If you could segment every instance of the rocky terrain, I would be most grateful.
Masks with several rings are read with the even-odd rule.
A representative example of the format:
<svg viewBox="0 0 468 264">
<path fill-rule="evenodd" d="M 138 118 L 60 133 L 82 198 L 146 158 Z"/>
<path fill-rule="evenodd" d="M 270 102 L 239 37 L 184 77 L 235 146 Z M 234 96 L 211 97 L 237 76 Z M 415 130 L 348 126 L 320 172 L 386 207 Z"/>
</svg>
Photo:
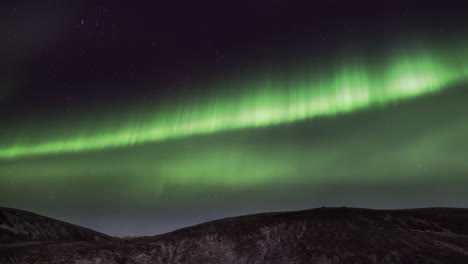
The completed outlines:
<svg viewBox="0 0 468 264">
<path fill-rule="evenodd" d="M 444 208 L 436 208 L 401 210 L 374 210 L 341 207 L 343 208 L 321 208 L 302 211 L 258 214 L 218 220 L 186 228 L 158 236 L 123 239 L 118 238 L 96 241 L 59 242 L 52 241 L 33 244 L 5 244 L 0 247 L 0 263 L 73 263 L 77 264 L 104 263 L 122 264 L 127 263 L 266 263 L 399 263 L 468 263 L 468 209 Z M 48 219 L 33 215 L 35 220 Z M 39 227 L 39 223 L 34 224 Z"/>
</svg>

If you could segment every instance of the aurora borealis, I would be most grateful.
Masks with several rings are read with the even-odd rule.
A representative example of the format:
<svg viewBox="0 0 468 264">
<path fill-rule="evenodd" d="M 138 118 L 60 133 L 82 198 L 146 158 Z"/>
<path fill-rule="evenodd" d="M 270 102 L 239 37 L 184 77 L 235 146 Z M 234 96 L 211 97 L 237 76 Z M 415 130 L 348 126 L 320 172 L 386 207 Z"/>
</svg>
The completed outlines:
<svg viewBox="0 0 468 264">
<path fill-rule="evenodd" d="M 244 3 L 227 5 L 211 3 L 212 13 L 203 5 L 190 4 L 186 6 L 149 4 L 140 7 L 124 1 L 92 3 L 85 1 L 72 7 L 48 3 L 36 8 L 12 2 L 3 17 L 9 27 L 9 38 L 0 48 L 9 66 L 0 91 L 2 127 L 0 134 L 0 200 L 2 205 L 36 211 L 118 235 L 152 234 L 219 217 L 274 210 L 291 210 L 324 205 L 374 207 L 466 206 L 468 146 L 465 137 L 468 133 L 468 53 L 466 31 L 468 22 L 459 9 L 429 4 L 425 7 L 390 5 L 383 7 L 366 4 L 364 9 L 350 4 L 339 6 L 333 1 L 312 7 L 302 4 L 292 6 L 274 2 L 264 9 L 260 2 L 246 9 Z M 242 21 L 235 15 L 241 11 L 246 13 Z M 450 18 L 434 20 L 436 14 Z"/>
<path fill-rule="evenodd" d="M 12 158 L 24 156 L 68 152 L 76 152 L 115 147 L 123 147 L 187 136 L 244 128 L 251 128 L 288 123 L 325 115 L 333 115 L 386 104 L 404 99 L 422 95 L 444 89 L 447 85 L 465 80 L 468 76 L 468 64 L 465 57 L 459 55 L 467 52 L 463 51 L 454 51 L 451 57 L 447 56 L 439 58 L 429 52 L 425 54 L 416 50 L 407 52 L 414 55 L 397 55 L 392 62 L 372 72 L 365 63 L 346 63 L 342 66 L 330 65 L 340 70 L 327 74 L 317 74 L 309 73 L 304 76 L 290 76 L 290 83 L 271 80 L 262 85 L 249 83 L 232 85 L 249 87 L 242 97 L 226 97 L 226 95 L 210 98 L 204 102 L 185 101 L 168 109 L 148 110 L 151 114 L 146 116 L 130 115 L 129 120 L 108 121 L 109 125 L 118 128 L 111 130 L 94 125 L 74 123 L 75 131 L 85 130 L 81 133 L 69 135 L 61 139 L 55 135 L 52 139 L 30 140 L 34 143 L 22 143 L 22 139 L 14 140 L 17 144 L 0 148 L 0 158 Z M 90 129 L 79 129 L 84 127 L 94 127 Z M 57 134 L 64 134 L 59 130 Z"/>
</svg>

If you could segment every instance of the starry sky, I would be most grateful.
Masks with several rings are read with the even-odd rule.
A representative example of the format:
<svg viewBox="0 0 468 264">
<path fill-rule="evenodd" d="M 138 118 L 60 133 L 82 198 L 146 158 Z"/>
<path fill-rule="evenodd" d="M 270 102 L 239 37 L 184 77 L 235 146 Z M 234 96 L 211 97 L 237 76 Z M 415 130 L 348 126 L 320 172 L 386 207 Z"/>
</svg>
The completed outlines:
<svg viewBox="0 0 468 264">
<path fill-rule="evenodd" d="M 322 206 L 347 206 L 381 208 L 401 208 L 438 206 L 465 207 L 468 203 L 468 106 L 468 19 L 462 6 L 434 2 L 362 1 L 151 1 L 47 1 L 5 1 L 0 11 L 0 57 L 0 205 L 28 210 L 115 235 L 152 235 L 219 218 L 259 212 L 303 209 Z"/>
</svg>

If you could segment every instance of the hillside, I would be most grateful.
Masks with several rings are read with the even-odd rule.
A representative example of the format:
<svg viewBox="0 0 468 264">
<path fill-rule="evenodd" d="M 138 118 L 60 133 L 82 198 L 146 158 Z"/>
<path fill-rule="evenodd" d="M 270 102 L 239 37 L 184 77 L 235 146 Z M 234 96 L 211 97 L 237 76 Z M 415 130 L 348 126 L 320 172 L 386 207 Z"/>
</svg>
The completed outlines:
<svg viewBox="0 0 468 264">
<path fill-rule="evenodd" d="M 411 209 L 405 210 L 376 210 L 341 207 L 343 208 L 322 208 L 293 212 L 267 213 L 222 219 L 178 230 L 162 235 L 129 239 L 118 239 L 81 243 L 66 243 L 40 244 L 17 248 L 2 249 L 4 257 L 0 259 L 0 263 L 186 263 L 418 263 L 468 263 L 468 209 L 444 208 Z"/>
<path fill-rule="evenodd" d="M 89 229 L 74 225 L 50 218 L 21 210 L 9 208 L 0 207 L 0 243 L 8 243 L 32 241 L 90 241 L 107 239 L 110 237 L 103 234 Z"/>
</svg>

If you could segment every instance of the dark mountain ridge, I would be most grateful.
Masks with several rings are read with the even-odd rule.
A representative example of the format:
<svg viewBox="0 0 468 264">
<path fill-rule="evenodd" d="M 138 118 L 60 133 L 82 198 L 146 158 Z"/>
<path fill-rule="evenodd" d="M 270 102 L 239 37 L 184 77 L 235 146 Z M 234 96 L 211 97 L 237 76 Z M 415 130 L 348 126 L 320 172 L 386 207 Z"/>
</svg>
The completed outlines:
<svg viewBox="0 0 468 264">
<path fill-rule="evenodd" d="M 468 209 L 450 208 L 436 208 L 393 210 L 378 210 L 341 207 L 337 208 L 321 208 L 292 212 L 264 213 L 223 219 L 181 229 L 161 235 L 128 239 L 113 239 L 102 241 L 67 243 L 47 243 L 0 250 L 4 257 L 0 259 L 0 263 L 169 263 L 336 263 L 468 263 Z"/>
<path fill-rule="evenodd" d="M 31 241 L 92 241 L 105 239 L 109 239 L 110 237 L 104 234 L 82 227 L 29 212 L 17 209 L 0 207 L 0 243 L 9 243 Z"/>
</svg>

